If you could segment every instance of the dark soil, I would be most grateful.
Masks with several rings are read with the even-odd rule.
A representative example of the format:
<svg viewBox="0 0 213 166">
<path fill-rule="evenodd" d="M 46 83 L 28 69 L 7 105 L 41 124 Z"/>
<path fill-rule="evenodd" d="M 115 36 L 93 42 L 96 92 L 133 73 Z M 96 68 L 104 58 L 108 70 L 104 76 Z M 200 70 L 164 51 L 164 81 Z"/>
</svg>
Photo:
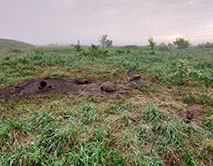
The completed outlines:
<svg viewBox="0 0 213 166">
<path fill-rule="evenodd" d="M 89 84 L 93 81 L 86 79 L 78 79 L 74 81 L 78 84 Z"/>
<path fill-rule="evenodd" d="M 141 86 L 145 86 L 149 83 L 148 82 L 142 81 L 141 77 L 139 76 L 135 76 L 131 78 L 130 81 L 134 82 L 136 85 Z"/>
<path fill-rule="evenodd" d="M 52 78 L 46 77 L 48 78 L 41 78 L 25 81 L 24 82 L 17 85 L 16 86 L 7 88 L 0 91 L 0 99 L 4 99 L 6 101 L 22 98 L 20 97 L 26 97 L 38 94 L 43 94 L 56 93 L 63 94 L 74 93 L 88 95 L 104 97 L 114 97 L 118 96 L 119 93 L 113 84 L 108 82 L 100 84 L 93 83 L 92 84 L 90 80 L 83 79 L 79 80 L 72 80 L 64 78 Z"/>
<path fill-rule="evenodd" d="M 186 114 L 185 122 L 188 123 L 192 122 L 191 121 L 194 117 L 194 111 L 190 111 L 188 110 Z"/>
<path fill-rule="evenodd" d="M 24 82 L 13 87 L 7 88 L 0 91 L 0 98 L 1 98 L 7 101 L 10 100 L 17 99 L 24 96 L 30 96 L 35 94 L 39 94 L 56 93 L 65 94 L 68 92 L 74 92 L 78 91 L 80 85 L 75 82 L 75 81 L 64 78 L 38 78 L 40 79 L 36 79 L 25 81 Z"/>
</svg>

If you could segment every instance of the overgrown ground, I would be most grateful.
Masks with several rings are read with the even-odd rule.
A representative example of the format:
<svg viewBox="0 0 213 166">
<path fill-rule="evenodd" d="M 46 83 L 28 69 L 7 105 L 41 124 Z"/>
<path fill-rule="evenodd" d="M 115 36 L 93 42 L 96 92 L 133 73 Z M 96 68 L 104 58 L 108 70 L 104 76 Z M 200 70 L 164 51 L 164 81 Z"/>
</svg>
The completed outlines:
<svg viewBox="0 0 213 166">
<path fill-rule="evenodd" d="M 57 166 L 68 165 L 153 165 L 213 165 L 213 101 L 212 97 L 213 77 L 213 49 L 207 48 L 191 48 L 182 50 L 174 49 L 157 49 L 153 52 L 147 48 L 131 46 L 103 50 L 93 47 L 76 50 L 70 47 L 64 48 L 3 49 L 0 50 L 0 90 L 31 79 L 45 77 L 65 77 L 71 79 L 89 79 L 95 84 L 100 84 L 109 81 L 118 86 L 123 86 L 125 92 L 115 98 L 86 95 L 82 93 L 77 95 L 71 93 L 67 95 L 55 94 L 37 95 L 10 101 L 1 100 L 0 107 L 0 165 L 6 166 L 11 165 L 53 165 Z M 140 76 L 145 81 L 150 83 L 146 86 L 140 87 L 131 83 L 128 71 Z"/>
</svg>

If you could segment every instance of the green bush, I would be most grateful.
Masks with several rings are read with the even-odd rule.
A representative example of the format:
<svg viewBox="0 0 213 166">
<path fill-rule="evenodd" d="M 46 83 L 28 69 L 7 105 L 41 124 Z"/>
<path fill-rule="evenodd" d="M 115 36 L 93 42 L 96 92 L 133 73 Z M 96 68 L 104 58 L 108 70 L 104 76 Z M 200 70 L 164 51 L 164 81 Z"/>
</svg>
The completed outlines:
<svg viewBox="0 0 213 166">
<path fill-rule="evenodd" d="M 150 46 L 151 50 L 155 50 L 154 49 L 156 45 L 156 43 L 154 41 L 153 37 L 149 37 L 151 38 L 147 39 L 149 43 L 149 48 Z"/>
<path fill-rule="evenodd" d="M 176 72 L 174 72 L 171 76 L 172 82 L 175 84 L 179 85 L 183 85 L 187 79 L 201 80 L 200 79 L 202 78 L 202 74 L 200 70 L 195 70 L 189 63 L 187 59 L 180 59 L 176 64 L 175 68 Z"/>
<path fill-rule="evenodd" d="M 97 46 L 93 44 L 92 43 L 91 47 L 88 48 L 88 51 L 84 50 L 82 53 L 82 55 L 90 57 L 100 57 L 108 55 L 108 51 L 103 49 L 100 49 L 99 46 Z"/>
<path fill-rule="evenodd" d="M 164 43 L 160 43 L 158 47 L 160 51 L 169 51 L 169 47 Z"/>
<path fill-rule="evenodd" d="M 74 49 L 78 52 L 82 51 L 83 50 L 80 44 L 80 41 L 77 41 L 79 42 L 75 45 L 73 45 Z"/>
<path fill-rule="evenodd" d="M 182 49 L 187 48 L 190 46 L 190 42 L 189 41 L 184 39 L 185 38 L 176 38 L 176 41 L 173 42 L 175 46 L 176 44 L 178 47 L 178 49 Z"/>
</svg>

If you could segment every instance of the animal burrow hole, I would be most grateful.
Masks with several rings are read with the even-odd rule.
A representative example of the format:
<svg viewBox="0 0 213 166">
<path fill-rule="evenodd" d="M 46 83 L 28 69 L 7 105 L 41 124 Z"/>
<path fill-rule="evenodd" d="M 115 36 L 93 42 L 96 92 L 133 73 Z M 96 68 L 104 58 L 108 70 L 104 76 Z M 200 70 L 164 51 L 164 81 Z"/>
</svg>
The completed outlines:
<svg viewBox="0 0 213 166">
<path fill-rule="evenodd" d="M 42 88 L 46 87 L 47 83 L 45 81 L 41 81 L 40 84 L 41 89 Z"/>
<path fill-rule="evenodd" d="M 40 82 L 40 86 L 37 88 L 42 89 L 46 87 L 47 87 L 47 83 L 48 82 L 42 81 Z M 50 85 L 48 87 L 50 89 L 53 87 Z"/>
</svg>

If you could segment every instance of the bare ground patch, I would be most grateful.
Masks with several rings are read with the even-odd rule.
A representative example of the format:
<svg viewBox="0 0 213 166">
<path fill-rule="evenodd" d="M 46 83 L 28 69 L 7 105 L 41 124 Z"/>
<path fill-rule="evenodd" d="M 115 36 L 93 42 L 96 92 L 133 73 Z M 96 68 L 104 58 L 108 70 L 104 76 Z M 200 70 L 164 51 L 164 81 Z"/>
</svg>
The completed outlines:
<svg viewBox="0 0 213 166">
<path fill-rule="evenodd" d="M 94 83 L 90 80 L 85 79 L 73 80 L 65 78 L 55 77 L 44 77 L 46 78 L 41 78 L 24 81 L 24 82 L 12 87 L 7 88 L 0 91 L 0 99 L 5 99 L 3 100 L 8 101 L 18 99 L 22 97 L 27 97 L 40 94 L 48 94 L 52 93 L 65 94 L 65 95 L 70 93 L 83 95 L 86 96 L 108 97 L 116 98 L 127 92 L 129 88 L 128 89 L 125 85 L 119 84 L 121 85 L 116 85 L 115 83 L 107 82 Z"/>
</svg>

